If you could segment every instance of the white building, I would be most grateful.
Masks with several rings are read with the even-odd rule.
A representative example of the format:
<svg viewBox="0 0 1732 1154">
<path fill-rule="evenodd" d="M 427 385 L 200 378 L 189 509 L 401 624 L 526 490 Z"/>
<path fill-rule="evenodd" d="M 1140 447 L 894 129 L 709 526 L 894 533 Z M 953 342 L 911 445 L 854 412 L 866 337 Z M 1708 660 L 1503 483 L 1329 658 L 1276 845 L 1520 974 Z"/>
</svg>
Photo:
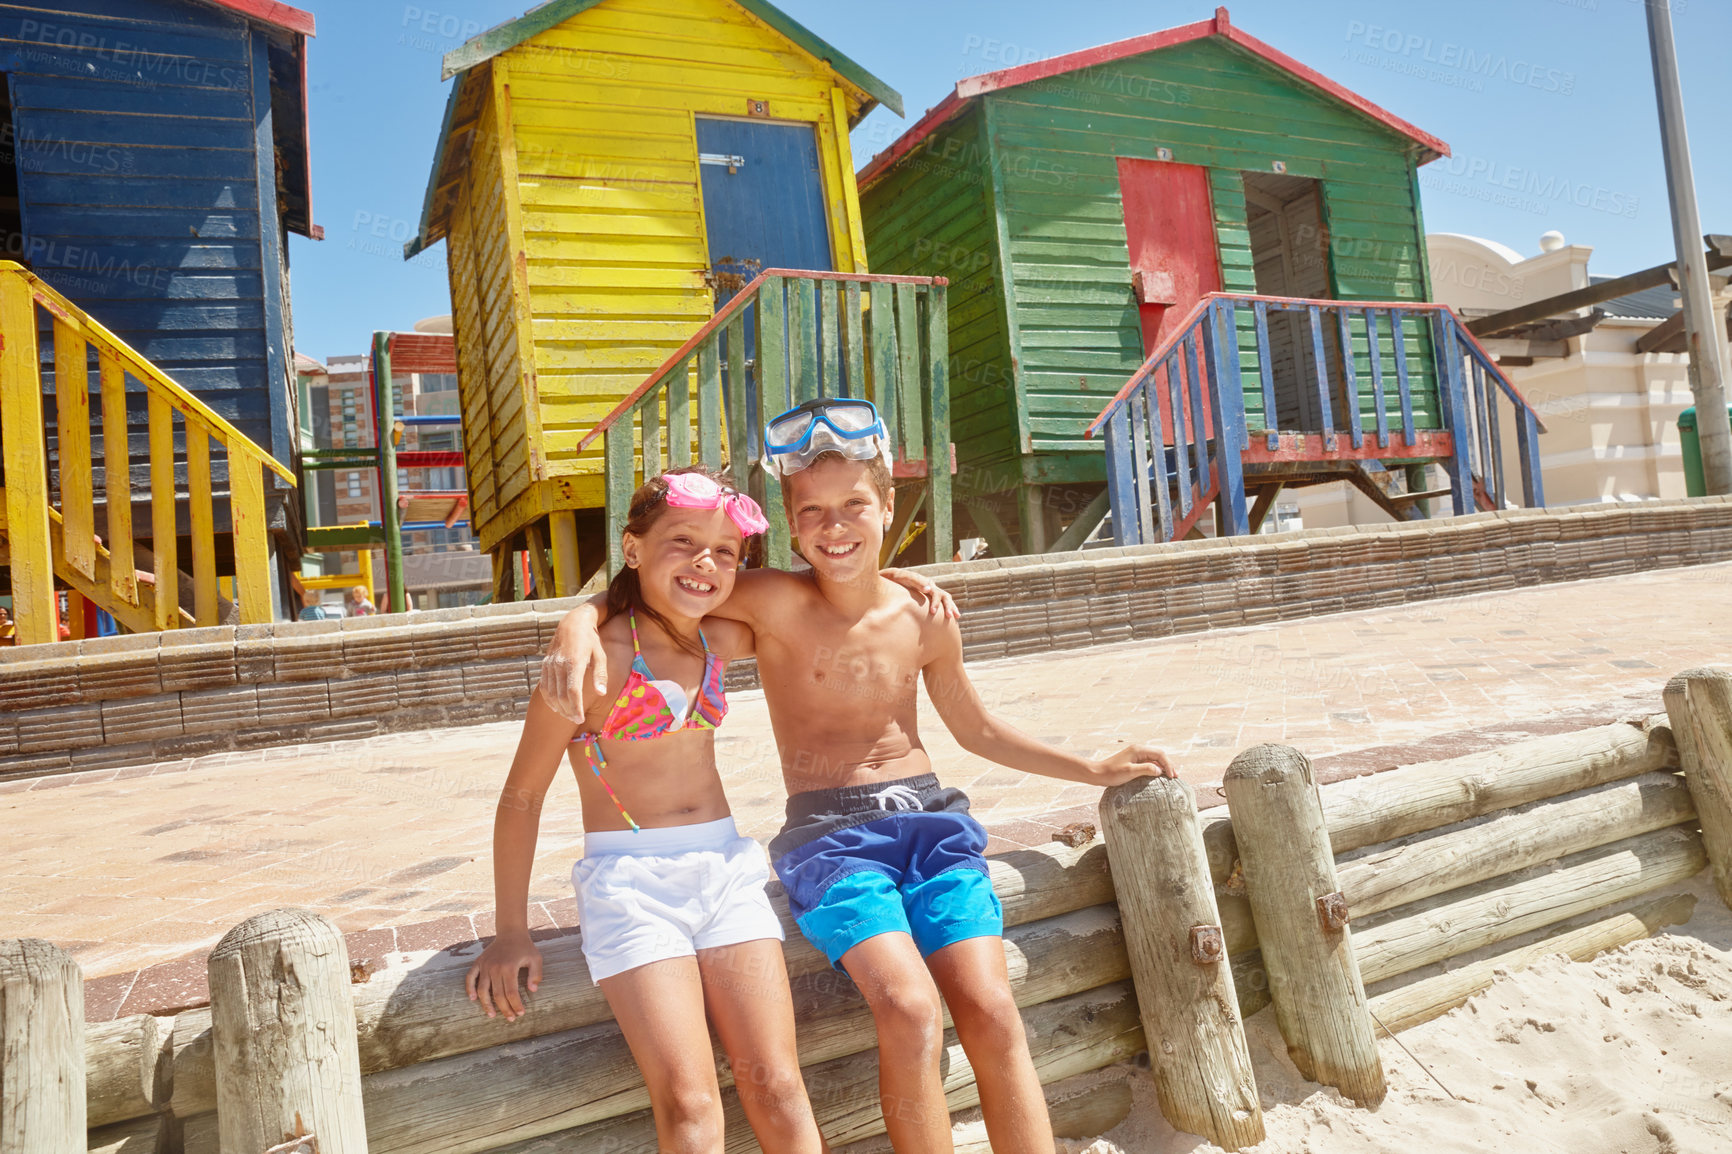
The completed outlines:
<svg viewBox="0 0 1732 1154">
<path fill-rule="evenodd" d="M 1608 301 L 1596 307 L 1606 315 L 1588 332 L 1559 339 L 1504 339 L 1485 342 L 1514 386 L 1536 408 L 1548 430 L 1540 436 L 1542 476 L 1548 506 L 1679 497 L 1686 495 L 1677 421 L 1680 412 L 1694 403 L 1688 384 L 1687 361 L 1679 339 L 1655 345 L 1650 333 L 1679 309 L 1676 291 L 1664 286 Z M 1541 253 L 1527 257 L 1494 241 L 1448 233 L 1427 235 L 1433 299 L 1448 304 L 1468 320 L 1585 287 L 1609 277 L 1589 272 L 1591 246 L 1567 244 L 1557 232 L 1541 238 Z M 1285 493 L 1282 504 L 1294 505 L 1305 526 L 1383 522 L 1387 517 L 1368 500 L 1343 484 Z M 1712 274 L 1715 317 L 1732 316 L 1732 294 L 1722 273 Z M 1723 366 L 1732 378 L 1725 325 L 1717 330 Z M 1434 488 L 1448 485 L 1440 470 L 1433 469 Z M 1508 447 L 1510 475 L 1516 475 L 1514 445 Z"/>
</svg>

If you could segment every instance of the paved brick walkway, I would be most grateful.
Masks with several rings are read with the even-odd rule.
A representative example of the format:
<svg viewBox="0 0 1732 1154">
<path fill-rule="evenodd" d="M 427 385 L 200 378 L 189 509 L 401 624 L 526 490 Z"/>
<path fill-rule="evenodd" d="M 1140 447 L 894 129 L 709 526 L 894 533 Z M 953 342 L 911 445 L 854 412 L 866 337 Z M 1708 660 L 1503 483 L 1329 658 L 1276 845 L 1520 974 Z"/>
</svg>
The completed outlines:
<svg viewBox="0 0 1732 1154">
<path fill-rule="evenodd" d="M 978 664 L 971 671 L 992 710 L 1041 738 L 1092 754 L 1133 738 L 1155 740 L 1175 754 L 1204 805 L 1234 753 L 1261 740 L 1292 743 L 1343 772 L 1382 768 L 1416 756 L 1407 746 L 1426 738 L 1432 756 L 1455 746 L 1658 710 L 1665 678 L 1691 665 L 1732 662 L 1732 565 L 1717 565 L 1569 584 Z M 0 784 L 0 936 L 43 936 L 73 951 L 89 975 L 115 973 L 206 949 L 233 924 L 262 909 L 291 904 L 320 909 L 349 931 L 401 925 L 491 908 L 490 836 L 493 802 L 515 742 L 516 724 L 491 724 Z M 767 838 L 778 827 L 782 796 L 761 693 L 736 693 L 719 748 L 737 818 L 745 832 Z M 990 825 L 1093 801 L 1095 791 L 996 768 L 960 751 L 932 716 L 925 729 L 944 781 L 969 789 L 979 816 Z M 561 925 L 569 921 L 568 866 L 582 852 L 574 785 L 562 777 L 546 809 L 532 894 Z"/>
</svg>

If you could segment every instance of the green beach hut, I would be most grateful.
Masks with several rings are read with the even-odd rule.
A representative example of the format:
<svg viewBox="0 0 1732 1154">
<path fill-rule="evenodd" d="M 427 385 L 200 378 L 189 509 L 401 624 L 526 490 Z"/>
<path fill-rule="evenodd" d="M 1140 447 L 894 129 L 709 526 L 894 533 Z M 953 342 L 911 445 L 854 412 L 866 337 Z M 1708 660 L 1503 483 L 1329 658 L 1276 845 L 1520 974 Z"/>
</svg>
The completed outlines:
<svg viewBox="0 0 1732 1154">
<path fill-rule="evenodd" d="M 1435 346 L 1446 322 L 1427 310 L 1334 309 L 1329 301 L 1401 306 L 1430 301 L 1417 175 L 1418 167 L 1448 153 L 1448 145 L 1234 26 L 1224 7 L 1208 20 L 969 78 L 861 170 L 859 183 L 869 262 L 877 273 L 921 272 L 949 277 L 950 356 L 959 509 L 987 539 L 1027 552 L 1074 545 L 1064 529 L 1106 509 L 1104 440 L 1084 433 L 1151 355 L 1171 347 L 1210 293 L 1240 294 L 1244 301 L 1222 321 L 1238 340 L 1223 343 L 1220 373 L 1236 372 L 1244 399 L 1244 482 L 1234 496 L 1272 499 L 1279 486 L 1361 479 L 1374 456 L 1379 477 L 1451 456 L 1448 370 L 1440 391 Z M 1170 447 L 1174 425 L 1166 391 L 1157 388 L 1159 404 Z M 1391 513 L 1410 516 L 1418 499 L 1395 493 Z M 1167 537 L 1196 531 L 1195 523 L 1169 518 Z M 1265 298 L 1314 302 L 1311 310 Z M 1208 505 L 1204 477 L 1193 494 Z M 1186 421 L 1191 404 L 1176 388 Z"/>
</svg>

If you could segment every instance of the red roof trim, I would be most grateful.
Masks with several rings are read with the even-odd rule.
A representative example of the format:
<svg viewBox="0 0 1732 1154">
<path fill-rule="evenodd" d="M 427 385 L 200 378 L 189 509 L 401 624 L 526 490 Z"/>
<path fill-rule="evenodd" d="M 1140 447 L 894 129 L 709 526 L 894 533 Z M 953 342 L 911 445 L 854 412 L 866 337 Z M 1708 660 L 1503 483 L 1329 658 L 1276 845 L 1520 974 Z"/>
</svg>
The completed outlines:
<svg viewBox="0 0 1732 1154">
<path fill-rule="evenodd" d="M 873 157 L 857 175 L 857 186 L 862 191 L 880 175 L 921 144 L 932 132 L 959 113 L 965 105 L 966 101 L 953 91 L 937 105 L 927 111 L 922 117 L 887 148 Z"/>
<path fill-rule="evenodd" d="M 956 85 L 956 94 L 965 99 L 1006 88 L 1049 78 L 1151 51 L 1205 38 L 1218 32 L 1225 25 L 1217 18 L 1163 30 L 960 80 Z"/>
<path fill-rule="evenodd" d="M 293 33 L 311 37 L 315 35 L 315 19 L 312 13 L 272 0 L 204 0 L 207 2 Z"/>
<path fill-rule="evenodd" d="M 1317 87 L 1398 133 L 1411 139 L 1436 156 L 1427 159 L 1451 156 L 1450 147 L 1445 141 L 1420 129 L 1257 38 L 1229 25 L 1225 33 L 1233 42 Z M 1221 19 L 1225 20 L 1225 9 L 1220 9 Z"/>
<path fill-rule="evenodd" d="M 1450 154 L 1449 145 L 1232 24 L 1226 7 L 1219 7 L 1213 18 L 960 80 L 952 92 L 884 151 L 873 157 L 856 178 L 863 190 L 940 126 L 960 113 L 967 101 L 984 94 L 1066 74 L 1140 54 L 1219 35 L 1408 138 L 1433 155 L 1422 158 L 1421 163 Z"/>
</svg>

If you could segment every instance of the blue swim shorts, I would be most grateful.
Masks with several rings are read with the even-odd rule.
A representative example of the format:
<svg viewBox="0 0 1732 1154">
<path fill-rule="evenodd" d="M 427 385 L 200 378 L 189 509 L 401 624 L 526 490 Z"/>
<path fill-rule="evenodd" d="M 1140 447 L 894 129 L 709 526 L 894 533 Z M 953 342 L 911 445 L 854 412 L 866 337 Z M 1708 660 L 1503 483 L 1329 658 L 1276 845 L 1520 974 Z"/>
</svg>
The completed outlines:
<svg viewBox="0 0 1732 1154">
<path fill-rule="evenodd" d="M 773 865 L 786 890 L 791 911 L 804 936 L 839 969 L 841 957 L 859 943 L 885 932 L 908 932 L 924 957 L 965 938 L 1003 935 L 1003 915 L 982 855 L 988 836 L 969 814 L 967 797 L 959 790 L 941 787 L 931 774 L 889 782 L 799 793 L 788 800 L 788 821 L 770 846 Z"/>
</svg>

